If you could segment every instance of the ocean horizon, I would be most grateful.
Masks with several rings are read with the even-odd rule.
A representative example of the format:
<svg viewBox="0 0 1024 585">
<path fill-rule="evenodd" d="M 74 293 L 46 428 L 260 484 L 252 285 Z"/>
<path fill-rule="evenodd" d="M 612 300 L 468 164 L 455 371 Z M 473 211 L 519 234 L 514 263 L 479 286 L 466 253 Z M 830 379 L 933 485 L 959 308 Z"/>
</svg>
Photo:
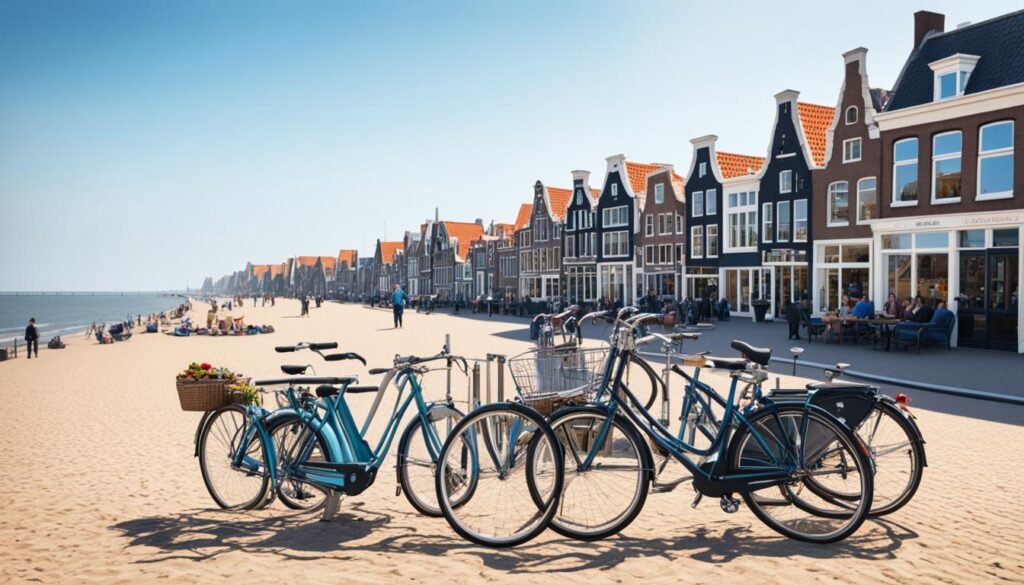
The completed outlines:
<svg viewBox="0 0 1024 585">
<path fill-rule="evenodd" d="M 29 319 L 34 317 L 43 342 L 56 335 L 65 335 L 87 329 L 94 322 L 108 324 L 125 320 L 129 316 L 133 319 L 142 316 L 171 309 L 185 301 L 185 292 L 87 291 L 9 291 L 0 293 L 0 344 L 6 345 L 13 339 L 22 340 Z"/>
</svg>

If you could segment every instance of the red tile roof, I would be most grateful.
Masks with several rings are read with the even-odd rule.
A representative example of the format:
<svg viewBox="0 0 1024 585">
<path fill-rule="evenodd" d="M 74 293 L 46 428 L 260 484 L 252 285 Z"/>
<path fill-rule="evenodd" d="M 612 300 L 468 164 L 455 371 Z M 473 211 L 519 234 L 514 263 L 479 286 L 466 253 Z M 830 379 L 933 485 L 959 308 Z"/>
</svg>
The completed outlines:
<svg viewBox="0 0 1024 585">
<path fill-rule="evenodd" d="M 601 190 L 597 188 L 591 188 L 591 192 L 592 200 L 596 201 L 600 198 Z"/>
<path fill-rule="evenodd" d="M 393 262 L 399 251 L 404 250 L 404 241 L 382 241 L 380 244 L 382 263 L 389 264 Z"/>
<path fill-rule="evenodd" d="M 285 274 L 287 269 L 287 263 L 283 263 L 278 265 L 270 265 L 270 274 L 271 278 L 275 278 L 277 276 Z"/>
<path fill-rule="evenodd" d="M 324 271 L 332 273 L 335 271 L 336 263 L 336 259 L 333 257 L 320 257 L 321 264 Z"/>
<path fill-rule="evenodd" d="M 349 268 L 356 268 L 358 255 L 357 250 L 345 249 L 339 251 L 338 260 L 339 266 L 346 262 Z"/>
<path fill-rule="evenodd" d="M 567 208 L 572 195 L 572 190 L 560 188 L 547 187 L 547 190 L 551 207 L 550 211 L 552 215 L 560 220 L 564 220 L 566 215 Z"/>
<path fill-rule="evenodd" d="M 296 258 L 296 263 L 300 266 L 307 266 L 312 267 L 317 263 L 318 257 L 316 256 L 300 256 Z"/>
<path fill-rule="evenodd" d="M 820 105 L 798 102 L 798 113 L 805 137 L 815 163 L 820 166 L 824 164 L 827 131 L 833 120 L 835 113 L 834 108 Z"/>
<path fill-rule="evenodd" d="M 261 279 L 265 274 L 269 272 L 271 267 L 268 265 L 253 265 L 252 269 L 252 273 L 254 278 Z"/>
<path fill-rule="evenodd" d="M 483 226 L 477 223 L 444 221 L 449 238 L 457 238 L 457 253 L 460 258 L 466 259 L 472 243 L 478 239 L 483 235 Z"/>
<path fill-rule="evenodd" d="M 525 227 L 529 222 L 532 212 L 532 204 L 528 203 L 526 204 L 522 204 L 519 210 L 516 221 L 513 228 L 517 231 Z"/>
<path fill-rule="evenodd" d="M 728 152 L 716 151 L 716 161 L 723 178 L 727 179 L 750 174 L 751 172 L 757 173 L 762 167 L 766 158 L 757 156 L 729 153 Z"/>
<path fill-rule="evenodd" d="M 625 163 L 628 176 L 633 193 L 638 195 L 646 191 L 646 185 L 647 175 L 652 172 L 659 169 L 660 165 L 654 164 L 638 163 L 628 161 Z"/>
</svg>

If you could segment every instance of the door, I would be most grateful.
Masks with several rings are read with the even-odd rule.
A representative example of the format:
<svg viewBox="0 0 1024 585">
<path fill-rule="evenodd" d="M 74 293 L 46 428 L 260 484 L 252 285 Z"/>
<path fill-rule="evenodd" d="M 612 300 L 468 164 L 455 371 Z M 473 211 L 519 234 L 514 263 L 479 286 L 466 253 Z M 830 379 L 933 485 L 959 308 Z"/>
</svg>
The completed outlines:
<svg viewBox="0 0 1024 585">
<path fill-rule="evenodd" d="M 1016 250 L 988 250 L 982 251 L 960 252 L 960 296 L 958 300 L 958 344 L 962 346 L 1016 351 L 1018 338 L 1019 264 Z"/>
</svg>

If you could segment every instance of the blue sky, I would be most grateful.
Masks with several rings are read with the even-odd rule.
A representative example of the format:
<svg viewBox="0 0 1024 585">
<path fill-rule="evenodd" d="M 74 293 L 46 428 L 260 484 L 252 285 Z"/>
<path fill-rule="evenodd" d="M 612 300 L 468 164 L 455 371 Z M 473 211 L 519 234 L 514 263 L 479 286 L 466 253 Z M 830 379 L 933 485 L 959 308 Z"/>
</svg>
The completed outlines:
<svg viewBox="0 0 1024 585">
<path fill-rule="evenodd" d="M 871 84 L 890 88 L 912 44 L 914 11 L 923 8 L 946 14 L 947 28 L 1017 10 L 1018 2 L 863 2 L 855 5 L 826 2 L 365 2 L 69 2 L 0 0 L 0 234 L 3 238 L 0 290 L 150 290 L 198 286 L 203 276 L 224 274 L 252 262 L 279 262 L 291 255 L 331 255 L 352 246 L 369 255 L 377 238 L 397 239 L 439 209 L 444 219 L 511 221 L 536 180 L 567 187 L 572 169 L 589 169 L 599 184 L 609 154 L 624 153 L 635 161 L 672 163 L 685 172 L 691 156 L 690 138 L 715 132 L 722 150 L 761 155 L 767 146 L 776 92 L 792 87 L 806 101 L 834 105 L 841 82 L 843 51 L 867 46 Z"/>
</svg>

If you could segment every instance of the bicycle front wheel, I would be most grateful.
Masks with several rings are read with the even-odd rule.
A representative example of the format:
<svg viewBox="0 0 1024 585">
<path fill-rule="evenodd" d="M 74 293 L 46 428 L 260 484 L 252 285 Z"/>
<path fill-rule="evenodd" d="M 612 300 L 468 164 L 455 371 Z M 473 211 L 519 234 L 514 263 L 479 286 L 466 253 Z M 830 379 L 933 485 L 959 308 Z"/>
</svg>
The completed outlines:
<svg viewBox="0 0 1024 585">
<path fill-rule="evenodd" d="M 598 540 L 618 533 L 631 523 L 644 506 L 650 485 L 651 465 L 646 463 L 647 449 L 639 434 L 629 422 L 620 416 L 613 419 L 606 429 L 607 413 L 599 408 L 584 406 L 557 411 L 549 420 L 551 427 L 562 448 L 566 476 L 557 513 L 551 520 L 551 528 L 562 535 L 580 540 Z M 539 435 L 530 446 L 528 477 L 535 504 L 541 506 L 547 497 L 532 480 L 553 467 L 554 456 L 548 445 L 539 440 Z M 584 468 L 584 461 L 592 455 L 592 462 Z"/>
<path fill-rule="evenodd" d="M 251 422 L 245 409 L 237 405 L 229 405 L 212 412 L 200 434 L 198 448 L 200 467 L 203 479 L 208 491 L 219 507 L 226 509 L 250 509 L 266 501 L 269 487 L 269 471 L 266 462 L 267 450 L 258 432 L 250 432 Z M 241 464 L 236 466 L 233 459 L 240 450 L 244 451 Z"/>
<path fill-rule="evenodd" d="M 883 400 L 876 403 L 875 408 L 857 430 L 858 435 L 868 448 L 875 466 L 873 502 L 871 512 L 872 516 L 886 515 L 898 510 L 913 498 L 921 482 L 925 460 L 923 441 L 917 428 L 899 408 L 891 402 Z"/>
<path fill-rule="evenodd" d="M 799 404 L 786 405 L 776 404 L 757 413 L 735 433 L 730 446 L 731 475 L 756 474 L 788 469 L 789 477 L 742 493 L 743 499 L 757 517 L 774 530 L 793 539 L 815 543 L 831 543 L 845 539 L 857 530 L 869 514 L 873 495 L 873 473 L 871 461 L 859 439 L 833 417 L 816 410 L 807 410 Z M 826 488 L 829 494 L 843 494 L 843 497 L 822 497 L 816 490 L 806 489 L 808 478 Z"/>
<path fill-rule="evenodd" d="M 402 491 L 409 502 L 420 513 L 430 517 L 441 517 L 442 513 L 437 501 L 435 485 L 436 465 L 441 449 L 454 427 L 463 417 L 462 413 L 455 409 L 447 406 L 436 406 L 429 411 L 428 416 L 430 422 L 429 429 L 425 429 L 421 417 L 415 416 L 404 432 L 399 443 L 397 455 L 397 467 L 398 481 Z M 471 498 L 472 492 L 467 491 L 466 496 Z"/>
<path fill-rule="evenodd" d="M 544 418 L 533 409 L 515 403 L 496 403 L 479 408 L 465 417 L 453 430 L 441 451 L 435 482 L 438 503 L 449 525 L 462 537 L 475 543 L 492 547 L 510 547 L 529 541 L 541 533 L 548 525 L 558 505 L 563 483 L 562 453 L 558 442 Z M 535 440 L 540 449 L 549 449 L 552 455 L 542 468 L 534 467 L 535 478 L 528 477 L 528 449 Z M 543 496 L 537 504 L 531 495 L 530 481 L 535 482 L 536 488 Z"/>
<path fill-rule="evenodd" d="M 292 415 L 278 421 L 269 431 L 275 451 L 279 482 L 277 489 L 277 496 L 287 508 L 298 510 L 318 510 L 327 503 L 327 493 L 324 489 L 291 476 L 289 470 L 306 462 L 328 462 L 327 449 L 322 438 L 308 428 L 298 416 Z"/>
</svg>

